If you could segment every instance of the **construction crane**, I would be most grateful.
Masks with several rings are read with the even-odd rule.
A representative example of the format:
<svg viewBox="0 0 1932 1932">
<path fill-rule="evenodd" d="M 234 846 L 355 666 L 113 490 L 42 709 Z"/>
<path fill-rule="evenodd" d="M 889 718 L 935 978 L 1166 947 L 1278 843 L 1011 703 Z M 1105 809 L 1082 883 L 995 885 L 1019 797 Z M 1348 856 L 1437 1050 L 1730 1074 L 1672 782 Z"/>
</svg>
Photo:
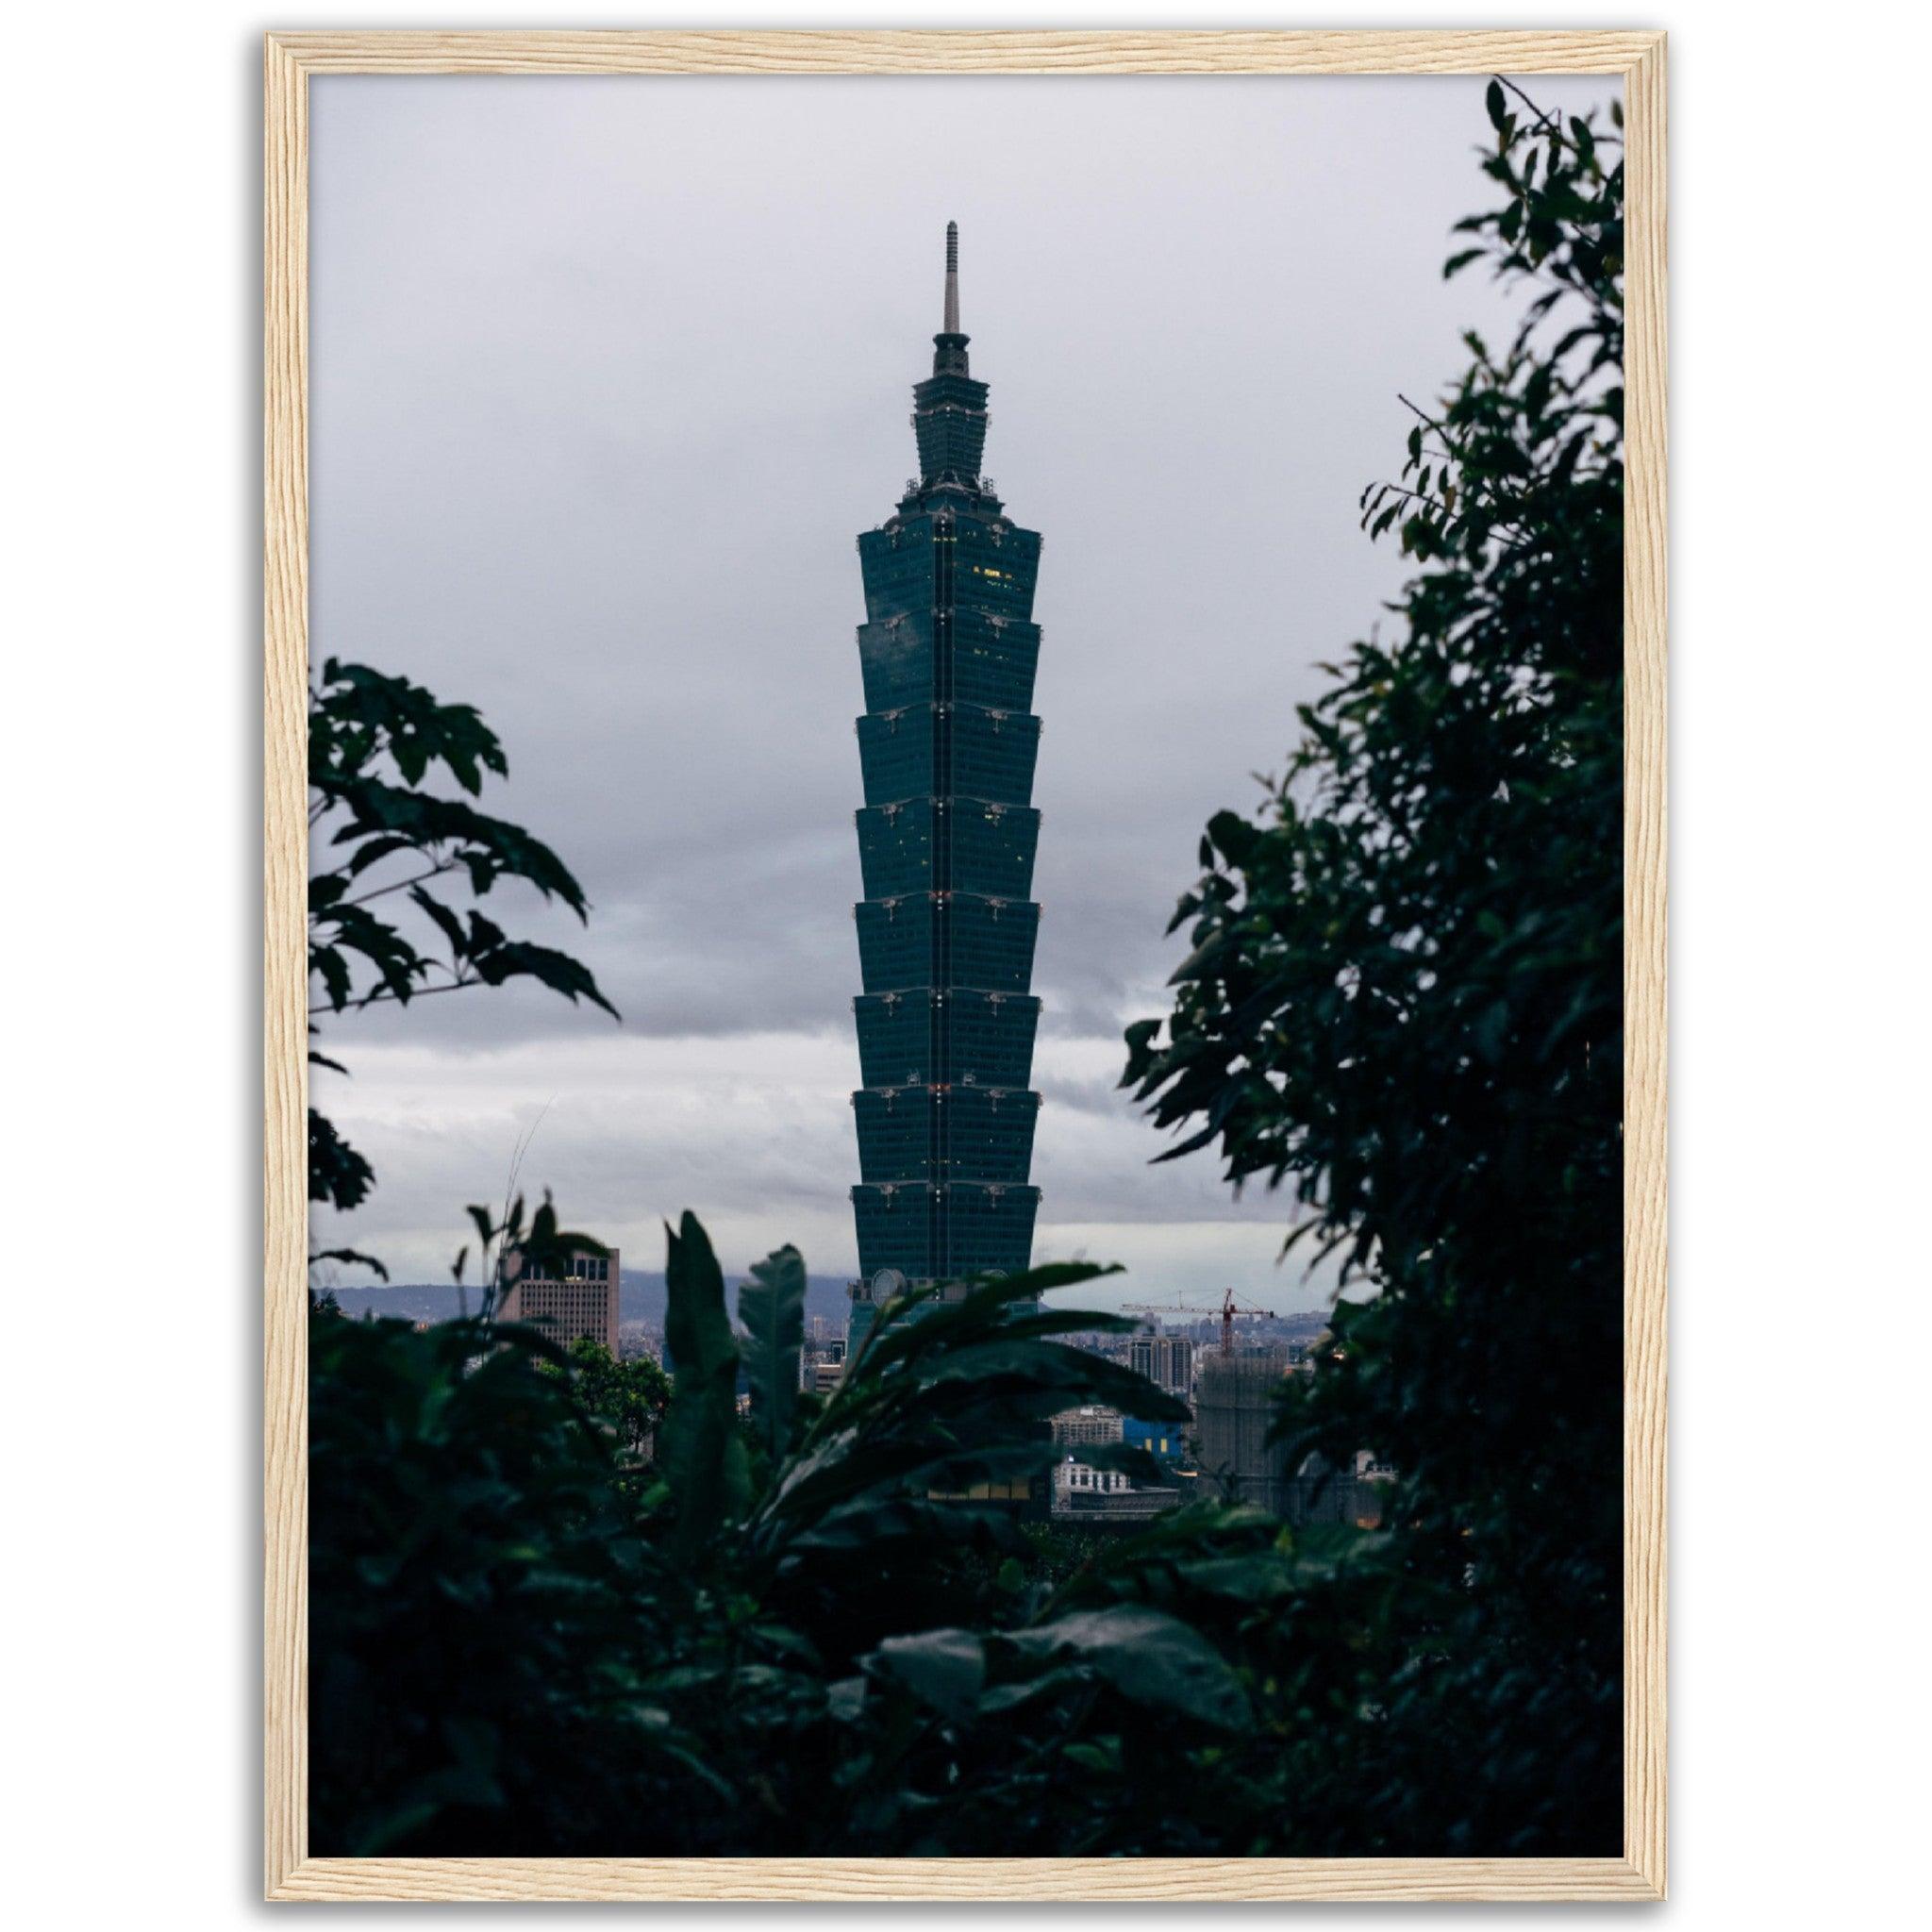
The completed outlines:
<svg viewBox="0 0 1932 1932">
<path fill-rule="evenodd" d="M 1237 1314 L 1263 1317 L 1271 1316 L 1273 1312 L 1251 1303 L 1240 1301 L 1231 1287 L 1225 1291 L 1221 1314 L 1221 1351 L 1224 1356 L 1232 1355 L 1232 1326 Z"/>
<path fill-rule="evenodd" d="M 1272 1311 L 1241 1300 L 1231 1287 L 1225 1290 L 1220 1311 L 1222 1355 L 1231 1355 L 1233 1324 L 1238 1314 L 1249 1316 L 1269 1316 Z M 1164 1315 L 1170 1313 L 1183 1313 L 1210 1319 L 1216 1311 L 1211 1307 L 1204 1307 L 1176 1299 L 1173 1304 L 1131 1304 L 1123 1306 L 1123 1312 L 1132 1314 Z"/>
</svg>

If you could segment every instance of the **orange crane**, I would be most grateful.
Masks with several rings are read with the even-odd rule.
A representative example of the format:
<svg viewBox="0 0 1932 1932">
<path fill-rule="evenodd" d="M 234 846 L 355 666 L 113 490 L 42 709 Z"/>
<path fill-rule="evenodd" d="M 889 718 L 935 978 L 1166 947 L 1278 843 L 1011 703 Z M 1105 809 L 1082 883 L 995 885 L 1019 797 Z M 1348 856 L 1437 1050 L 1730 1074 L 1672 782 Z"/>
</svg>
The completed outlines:
<svg viewBox="0 0 1932 1932">
<path fill-rule="evenodd" d="M 1221 1324 L 1221 1351 L 1224 1356 L 1232 1354 L 1232 1327 L 1237 1315 L 1268 1316 L 1271 1311 L 1240 1300 L 1231 1287 L 1225 1290 L 1220 1310 Z M 1138 1304 L 1123 1305 L 1124 1313 L 1158 1315 L 1174 1312 L 1211 1317 L 1215 1311 L 1210 1307 L 1204 1307 L 1177 1300 L 1170 1305 Z"/>
</svg>

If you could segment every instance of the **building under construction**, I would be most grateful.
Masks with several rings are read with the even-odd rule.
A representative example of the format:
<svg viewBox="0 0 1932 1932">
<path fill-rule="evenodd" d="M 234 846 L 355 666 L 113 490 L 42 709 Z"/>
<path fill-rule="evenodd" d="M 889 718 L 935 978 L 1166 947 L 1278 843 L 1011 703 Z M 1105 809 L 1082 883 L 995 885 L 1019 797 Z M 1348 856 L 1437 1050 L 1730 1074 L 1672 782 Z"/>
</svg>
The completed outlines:
<svg viewBox="0 0 1932 1932">
<path fill-rule="evenodd" d="M 1039 1193 L 1028 1182 L 1039 1096 L 1028 1084 L 1039 1004 L 1029 991 L 1040 908 L 1029 898 L 1040 816 L 1029 803 L 1041 722 L 1030 710 L 1041 634 L 1031 616 L 1041 538 L 1011 522 L 980 468 L 988 419 L 986 384 L 973 379 L 959 322 L 957 226 L 948 225 L 942 330 L 936 337 L 932 376 L 915 386 L 913 420 L 920 467 L 891 518 L 858 540 L 867 619 L 858 631 L 867 712 L 857 722 L 865 802 L 857 818 L 864 897 L 856 908 L 863 991 L 855 1003 L 862 1087 L 853 1095 L 861 1177 L 853 1193 L 861 1279 L 854 1284 L 849 1333 L 855 1348 L 880 1307 L 911 1286 L 1027 1268 Z"/>
<path fill-rule="evenodd" d="M 1217 1484 L 1229 1500 L 1260 1507 L 1291 1524 L 1324 1523 L 1371 1524 L 1381 1518 L 1381 1484 L 1358 1481 L 1354 1467 L 1337 1471 L 1317 1456 L 1292 1467 L 1282 1447 L 1267 1441 L 1277 1411 L 1276 1399 L 1288 1375 L 1298 1372 L 1286 1347 L 1273 1345 L 1247 1353 L 1206 1353 L 1196 1366 L 1195 1400 L 1200 1465 L 1204 1479 Z"/>
</svg>

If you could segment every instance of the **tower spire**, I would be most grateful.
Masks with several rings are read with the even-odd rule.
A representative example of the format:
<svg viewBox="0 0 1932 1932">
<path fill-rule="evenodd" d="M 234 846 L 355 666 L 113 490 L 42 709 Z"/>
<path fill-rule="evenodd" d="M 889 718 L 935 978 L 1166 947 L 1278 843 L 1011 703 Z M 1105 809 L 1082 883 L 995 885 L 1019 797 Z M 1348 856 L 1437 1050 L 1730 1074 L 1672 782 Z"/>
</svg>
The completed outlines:
<svg viewBox="0 0 1932 1932">
<path fill-rule="evenodd" d="M 946 266 L 944 289 L 943 333 L 959 334 L 959 321 L 958 274 L 958 224 L 949 220 L 946 230 Z"/>
</svg>

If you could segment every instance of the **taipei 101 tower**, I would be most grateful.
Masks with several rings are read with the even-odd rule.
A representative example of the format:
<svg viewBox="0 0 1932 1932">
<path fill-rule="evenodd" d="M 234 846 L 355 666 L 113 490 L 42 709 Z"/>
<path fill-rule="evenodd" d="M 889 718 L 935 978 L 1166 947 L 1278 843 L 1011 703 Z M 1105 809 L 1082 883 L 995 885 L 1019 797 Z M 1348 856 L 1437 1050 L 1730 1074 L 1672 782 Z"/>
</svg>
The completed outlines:
<svg viewBox="0 0 1932 1932">
<path fill-rule="evenodd" d="M 858 633 L 867 712 L 857 721 L 865 803 L 857 815 L 864 896 L 856 910 L 863 991 L 855 1003 L 862 1085 L 854 1095 L 861 1180 L 853 1190 L 861 1279 L 854 1284 L 849 1342 L 855 1348 L 884 1305 L 909 1286 L 1027 1268 L 1039 1193 L 1028 1182 L 1039 1096 L 1028 1086 L 1039 1004 L 1029 991 L 1040 908 L 1030 896 L 1040 815 L 1029 804 L 1041 721 L 1030 710 L 1041 633 L 1030 618 L 1041 539 L 1009 521 L 982 469 L 988 386 L 973 379 L 959 317 L 957 225 L 947 225 L 943 326 L 936 338 L 932 375 L 913 389 L 919 474 L 886 524 L 858 537 L 866 617 Z"/>
</svg>

